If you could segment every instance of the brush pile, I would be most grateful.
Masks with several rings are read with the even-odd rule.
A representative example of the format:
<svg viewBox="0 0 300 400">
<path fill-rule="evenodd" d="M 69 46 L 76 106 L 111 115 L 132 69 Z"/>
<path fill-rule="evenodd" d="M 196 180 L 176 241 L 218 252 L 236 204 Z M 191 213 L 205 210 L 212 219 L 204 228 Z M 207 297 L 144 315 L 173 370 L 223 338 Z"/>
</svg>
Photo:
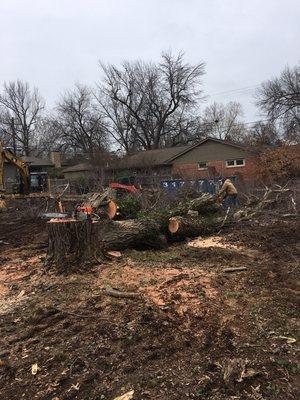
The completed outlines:
<svg viewBox="0 0 300 400">
<path fill-rule="evenodd" d="M 219 231 L 225 227 L 247 220 L 259 217 L 263 213 L 274 213 L 275 206 L 285 197 L 293 204 L 293 197 L 288 188 L 279 186 L 274 188 L 266 188 L 261 196 L 251 196 L 243 207 L 237 210 L 223 209 L 216 196 L 205 193 L 196 198 L 184 200 L 172 208 L 153 209 L 143 213 L 139 218 L 127 220 L 72 221 L 53 223 L 48 223 L 49 246 L 48 251 L 48 262 L 64 268 L 74 264 L 81 265 L 94 263 L 109 250 L 121 250 L 129 248 L 144 249 L 152 248 L 157 249 L 165 247 L 169 242 L 181 241 L 192 237 L 211 234 Z M 293 212 L 288 215 L 297 215 L 296 206 Z"/>
</svg>

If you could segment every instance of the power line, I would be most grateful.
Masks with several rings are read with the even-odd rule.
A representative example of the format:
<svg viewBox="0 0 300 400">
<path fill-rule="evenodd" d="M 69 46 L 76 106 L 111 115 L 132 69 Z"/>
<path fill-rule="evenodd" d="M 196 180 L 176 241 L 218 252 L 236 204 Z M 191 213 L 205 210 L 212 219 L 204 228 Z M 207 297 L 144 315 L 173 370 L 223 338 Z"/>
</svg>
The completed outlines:
<svg viewBox="0 0 300 400">
<path fill-rule="evenodd" d="M 226 94 L 233 93 L 242 94 L 243 92 L 247 93 L 252 91 L 260 86 L 261 85 L 251 85 L 253 86 L 248 86 L 240 88 L 230 90 L 226 91 L 219 92 L 208 95 L 208 97 L 211 97 Z"/>
<path fill-rule="evenodd" d="M 270 120 L 268 119 L 262 119 L 260 120 L 253 121 L 247 122 L 242 122 L 240 123 L 247 124 L 251 124 L 260 123 L 267 122 Z"/>
<path fill-rule="evenodd" d="M 269 122 L 269 119 L 259 119 L 261 120 L 249 121 L 248 122 L 238 121 L 234 122 L 234 124 L 241 124 L 246 125 L 260 123 Z M 203 122 L 199 124 L 203 126 L 205 125 L 212 126 L 218 126 L 218 123 L 221 121 L 215 120 L 217 121 L 207 122 Z"/>
</svg>

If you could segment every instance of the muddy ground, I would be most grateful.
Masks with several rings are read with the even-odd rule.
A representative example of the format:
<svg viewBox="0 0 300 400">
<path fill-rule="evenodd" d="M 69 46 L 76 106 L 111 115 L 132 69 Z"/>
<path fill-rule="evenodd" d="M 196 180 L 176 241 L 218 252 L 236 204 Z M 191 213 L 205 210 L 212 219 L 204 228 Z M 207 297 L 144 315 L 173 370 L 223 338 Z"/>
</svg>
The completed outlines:
<svg viewBox="0 0 300 400">
<path fill-rule="evenodd" d="M 175 244 L 162 251 L 125 251 L 120 259 L 96 265 L 89 273 L 73 273 L 67 276 L 45 269 L 46 245 L 45 223 L 37 219 L 39 204 L 13 201 L 8 204 L 8 211 L 0 215 L 0 399 L 34 399 L 65 400 L 69 399 L 110 400 L 134 389 L 134 399 L 181 399 L 299 399 L 299 366 L 297 355 L 299 341 L 298 322 L 300 233 L 298 220 L 294 218 L 252 221 L 222 232 L 216 237 L 194 239 L 185 243 Z M 140 298 L 117 298 L 108 296 L 103 290 L 107 285 L 120 290 L 140 293 Z M 230 267 L 245 267 L 245 271 L 228 273 L 224 271 Z"/>
</svg>

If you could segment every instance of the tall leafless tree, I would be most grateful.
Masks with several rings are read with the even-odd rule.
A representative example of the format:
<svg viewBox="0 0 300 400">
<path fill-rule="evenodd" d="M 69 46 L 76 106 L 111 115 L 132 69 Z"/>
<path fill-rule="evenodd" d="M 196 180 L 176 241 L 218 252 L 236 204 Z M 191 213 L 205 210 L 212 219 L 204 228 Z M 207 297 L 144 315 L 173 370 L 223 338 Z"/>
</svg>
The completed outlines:
<svg viewBox="0 0 300 400">
<path fill-rule="evenodd" d="M 38 123 L 45 105 L 43 100 L 39 93 L 38 89 L 35 88 L 31 90 L 28 83 L 17 80 L 5 84 L 2 93 L 0 93 L 0 129 L 6 138 L 10 139 L 13 146 L 21 146 L 25 154 L 28 155 L 33 147 L 36 133 L 36 127 Z"/>
<path fill-rule="evenodd" d="M 156 149 L 162 147 L 166 144 L 166 137 L 170 142 L 170 133 L 169 126 L 174 124 L 174 120 L 182 118 L 183 109 L 186 113 L 194 107 L 201 93 L 200 79 L 204 73 L 204 63 L 193 65 L 184 62 L 184 57 L 182 53 L 176 56 L 163 52 L 160 63 L 130 62 L 124 62 L 120 68 L 113 65 L 100 64 L 104 75 L 104 82 L 99 85 L 100 91 L 98 99 L 111 123 L 113 137 L 127 152 L 137 149 Z"/>
<path fill-rule="evenodd" d="M 254 146 L 266 146 L 275 145 L 280 142 L 280 137 L 278 129 L 275 123 L 271 121 L 269 122 L 258 121 L 252 126 L 248 128 L 247 133 L 245 137 L 245 143 Z"/>
<path fill-rule="evenodd" d="M 88 87 L 77 84 L 74 89 L 65 93 L 56 108 L 56 113 L 52 119 L 51 131 L 55 132 L 55 136 L 63 146 L 72 149 L 73 153 L 79 153 L 86 154 L 88 158 L 93 158 L 93 155 L 106 149 L 108 145 L 107 130 L 103 117 L 97 108 L 92 92 Z"/>
<path fill-rule="evenodd" d="M 234 102 L 230 102 L 226 104 L 214 102 L 214 103 L 210 105 L 205 108 L 199 124 L 197 134 L 201 137 L 209 136 L 214 137 L 225 140 L 240 141 L 242 140 L 245 132 L 245 125 L 239 120 L 243 115 L 242 107 L 240 103 Z"/>
<path fill-rule="evenodd" d="M 260 108 L 267 116 L 271 121 L 275 121 L 280 123 L 284 131 L 287 138 L 291 137 L 300 142 L 300 66 L 297 66 L 293 68 L 286 67 L 279 77 L 267 81 L 263 83 L 256 94 L 257 100 L 257 104 Z"/>
</svg>

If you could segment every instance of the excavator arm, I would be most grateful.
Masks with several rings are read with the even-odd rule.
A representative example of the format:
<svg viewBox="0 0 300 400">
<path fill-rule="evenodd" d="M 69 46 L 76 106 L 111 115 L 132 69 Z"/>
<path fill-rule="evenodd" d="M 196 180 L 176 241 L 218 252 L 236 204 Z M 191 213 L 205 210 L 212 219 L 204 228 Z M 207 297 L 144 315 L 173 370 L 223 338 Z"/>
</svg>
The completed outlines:
<svg viewBox="0 0 300 400">
<path fill-rule="evenodd" d="M 29 193 L 30 185 L 30 178 L 29 169 L 27 165 L 20 157 L 16 156 L 12 153 L 10 151 L 4 150 L 3 145 L 0 141 L 0 190 L 4 190 L 4 162 L 5 160 L 14 165 L 15 165 L 18 170 L 19 170 L 24 187 L 24 193 Z"/>
</svg>

